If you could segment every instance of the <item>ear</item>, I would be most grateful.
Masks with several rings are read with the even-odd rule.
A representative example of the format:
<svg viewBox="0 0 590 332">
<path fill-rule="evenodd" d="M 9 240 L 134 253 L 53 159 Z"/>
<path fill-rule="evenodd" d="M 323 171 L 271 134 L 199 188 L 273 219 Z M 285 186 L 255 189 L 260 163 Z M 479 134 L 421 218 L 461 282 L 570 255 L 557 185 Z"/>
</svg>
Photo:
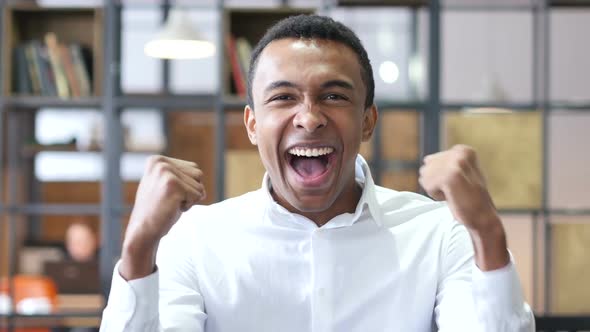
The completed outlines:
<svg viewBox="0 0 590 332">
<path fill-rule="evenodd" d="M 244 122 L 247 132 L 248 136 L 252 145 L 257 145 L 256 134 L 256 122 L 254 110 L 248 105 L 246 105 L 244 111 Z"/>
<path fill-rule="evenodd" d="M 363 142 L 369 141 L 372 136 L 374 130 L 378 119 L 378 115 L 377 108 L 375 104 L 374 104 L 365 110 L 363 116 L 362 139 Z"/>
</svg>

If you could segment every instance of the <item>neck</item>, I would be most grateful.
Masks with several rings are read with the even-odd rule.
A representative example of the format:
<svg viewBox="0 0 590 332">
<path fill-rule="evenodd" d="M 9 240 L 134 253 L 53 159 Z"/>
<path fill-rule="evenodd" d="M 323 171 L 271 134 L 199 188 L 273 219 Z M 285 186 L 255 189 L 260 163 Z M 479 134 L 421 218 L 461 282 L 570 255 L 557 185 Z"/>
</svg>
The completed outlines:
<svg viewBox="0 0 590 332">
<path fill-rule="evenodd" d="M 335 217 L 344 213 L 354 213 L 362 194 L 362 187 L 353 180 L 352 183 L 339 195 L 329 208 L 322 211 L 301 211 L 290 204 L 286 200 L 282 198 L 271 188 L 271 194 L 275 201 L 289 211 L 289 212 L 301 215 L 311 220 L 319 227 L 321 227 Z"/>
<path fill-rule="evenodd" d="M 336 200 L 344 200 L 347 204 L 343 204 L 344 208 L 338 209 L 331 211 L 325 211 L 329 213 L 316 213 L 318 214 L 311 213 L 307 214 L 303 213 L 301 214 L 313 221 L 318 227 L 322 227 L 324 225 L 332 219 L 337 216 L 344 213 L 354 213 L 362 195 L 362 187 L 355 182 L 351 190 L 352 194 L 346 195 L 342 195 L 345 197 L 340 197 Z"/>
</svg>

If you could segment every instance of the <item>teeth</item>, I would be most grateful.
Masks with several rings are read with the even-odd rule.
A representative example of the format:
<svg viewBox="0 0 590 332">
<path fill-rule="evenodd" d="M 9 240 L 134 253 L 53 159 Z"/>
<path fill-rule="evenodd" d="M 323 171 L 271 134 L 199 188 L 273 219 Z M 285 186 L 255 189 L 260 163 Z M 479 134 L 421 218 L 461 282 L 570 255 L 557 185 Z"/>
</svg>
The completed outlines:
<svg viewBox="0 0 590 332">
<path fill-rule="evenodd" d="M 294 147 L 289 150 L 288 153 L 298 156 L 315 157 L 326 155 L 331 153 L 335 150 L 334 149 L 330 147 L 314 148 L 306 148 Z"/>
</svg>

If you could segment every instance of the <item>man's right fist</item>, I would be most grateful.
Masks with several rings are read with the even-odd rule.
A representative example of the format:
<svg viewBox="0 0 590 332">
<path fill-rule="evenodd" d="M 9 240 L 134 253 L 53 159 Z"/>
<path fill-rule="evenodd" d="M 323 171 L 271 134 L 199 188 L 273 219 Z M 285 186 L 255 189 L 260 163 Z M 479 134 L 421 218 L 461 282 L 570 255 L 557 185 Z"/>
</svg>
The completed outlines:
<svg viewBox="0 0 590 332">
<path fill-rule="evenodd" d="M 160 240 L 170 229 L 179 218 L 182 213 L 206 197 L 206 192 L 201 180 L 203 174 L 196 163 L 162 156 L 151 156 L 147 162 L 144 174 L 140 182 L 129 224 L 124 238 L 122 257 L 122 263 L 120 269 L 121 275 L 128 280 L 142 277 L 151 273 L 154 267 L 156 250 Z"/>
</svg>

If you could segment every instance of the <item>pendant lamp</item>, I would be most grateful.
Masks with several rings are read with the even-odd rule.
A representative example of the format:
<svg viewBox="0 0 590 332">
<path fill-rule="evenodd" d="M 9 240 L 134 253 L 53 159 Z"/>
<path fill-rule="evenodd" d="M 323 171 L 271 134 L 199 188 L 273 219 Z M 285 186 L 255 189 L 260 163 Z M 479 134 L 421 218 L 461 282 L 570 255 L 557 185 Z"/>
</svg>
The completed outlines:
<svg viewBox="0 0 590 332">
<path fill-rule="evenodd" d="M 192 25 L 189 18 L 185 12 L 176 8 L 170 11 L 167 21 L 159 32 L 144 46 L 144 53 L 149 56 L 157 58 L 168 59 L 196 59 L 209 57 L 214 55 L 215 51 L 215 46 L 212 42 L 204 40 L 197 32 Z"/>
</svg>

